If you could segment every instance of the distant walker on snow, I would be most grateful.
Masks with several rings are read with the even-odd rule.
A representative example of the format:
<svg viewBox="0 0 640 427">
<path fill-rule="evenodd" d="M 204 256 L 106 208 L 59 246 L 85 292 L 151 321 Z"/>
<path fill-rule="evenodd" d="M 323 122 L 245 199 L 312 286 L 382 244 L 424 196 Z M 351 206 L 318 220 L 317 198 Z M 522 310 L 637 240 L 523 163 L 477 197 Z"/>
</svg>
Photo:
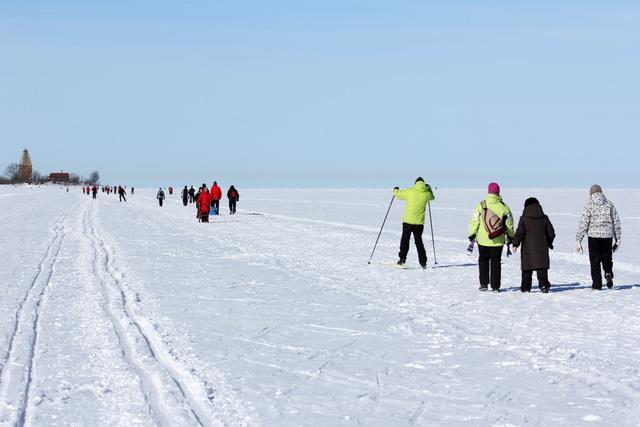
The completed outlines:
<svg viewBox="0 0 640 427">
<path fill-rule="evenodd" d="M 232 186 L 228 189 L 227 196 L 227 197 L 229 201 L 229 206 L 230 214 L 232 215 L 236 213 L 236 204 L 239 200 L 239 194 L 234 185 L 230 185 Z"/>
<path fill-rule="evenodd" d="M 165 198 L 165 194 L 162 188 L 161 186 L 157 194 L 157 198 L 159 202 L 159 206 L 161 207 L 163 206 L 163 202 Z"/>
</svg>

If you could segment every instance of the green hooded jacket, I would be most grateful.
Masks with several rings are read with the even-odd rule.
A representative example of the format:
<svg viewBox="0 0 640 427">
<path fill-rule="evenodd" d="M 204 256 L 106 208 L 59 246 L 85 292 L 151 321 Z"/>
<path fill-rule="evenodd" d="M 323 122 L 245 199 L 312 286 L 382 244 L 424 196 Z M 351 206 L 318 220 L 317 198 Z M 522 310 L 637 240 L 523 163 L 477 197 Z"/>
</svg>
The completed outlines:
<svg viewBox="0 0 640 427">
<path fill-rule="evenodd" d="M 430 186 L 426 184 L 422 181 L 418 181 L 413 187 L 402 190 L 394 189 L 394 193 L 395 197 L 401 200 L 406 200 L 403 222 L 408 224 L 417 225 L 423 225 L 425 221 L 425 212 L 427 203 L 435 199 L 433 192 Z"/>
<path fill-rule="evenodd" d="M 490 194 L 485 198 L 488 208 L 501 218 L 506 218 L 505 225 L 506 229 L 506 233 L 493 239 L 490 239 L 483 223 L 483 208 L 479 202 L 474 211 L 469 229 L 468 236 L 476 235 L 476 242 L 482 246 L 494 247 L 503 246 L 506 242 L 507 235 L 511 241 L 515 234 L 513 217 L 510 208 L 502 200 L 500 195 Z"/>
</svg>

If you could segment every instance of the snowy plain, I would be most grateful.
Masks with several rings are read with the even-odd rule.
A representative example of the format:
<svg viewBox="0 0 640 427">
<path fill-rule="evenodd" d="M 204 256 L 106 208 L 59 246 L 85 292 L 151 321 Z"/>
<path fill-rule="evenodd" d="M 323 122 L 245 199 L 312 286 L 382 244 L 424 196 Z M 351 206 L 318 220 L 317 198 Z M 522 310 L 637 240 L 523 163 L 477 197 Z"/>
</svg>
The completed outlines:
<svg viewBox="0 0 640 427">
<path fill-rule="evenodd" d="M 403 204 L 395 201 L 371 265 L 366 264 L 391 197 L 390 189 L 241 189 L 237 215 L 231 217 L 222 202 L 222 215 L 203 225 L 196 222 L 194 204 L 184 208 L 176 193 L 160 209 L 153 189 L 139 189 L 122 204 L 115 195 L 99 193 L 96 201 L 83 194 L 80 188 L 0 186 L 0 421 L 0 425 L 112 425 L 345 426 L 468 425 L 491 426 L 526 425 L 638 425 L 640 418 L 640 260 L 632 244 L 640 240 L 640 190 L 604 190 L 620 211 L 623 229 L 622 247 L 614 256 L 615 289 L 592 292 L 587 255 L 575 254 L 575 231 L 588 189 L 520 189 L 503 191 L 517 221 L 526 197 L 537 196 L 559 235 L 551 259 L 551 294 L 541 294 L 535 285 L 531 294 L 520 293 L 520 255 L 503 259 L 502 294 L 478 292 L 476 254 L 466 255 L 468 222 L 475 204 L 485 195 L 481 189 L 438 189 L 432 207 L 438 265 L 434 264 L 430 232 L 425 230 L 430 269 L 393 269 L 384 264 L 396 262 Z M 417 256 L 412 243 L 408 262 L 417 268 Z"/>
</svg>

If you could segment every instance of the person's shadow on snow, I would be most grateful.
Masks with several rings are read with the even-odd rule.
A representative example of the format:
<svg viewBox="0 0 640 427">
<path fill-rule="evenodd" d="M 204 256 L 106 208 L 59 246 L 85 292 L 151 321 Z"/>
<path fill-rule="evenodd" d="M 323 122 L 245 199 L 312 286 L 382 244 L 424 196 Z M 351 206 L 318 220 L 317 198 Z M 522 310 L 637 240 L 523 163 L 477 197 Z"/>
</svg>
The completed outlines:
<svg viewBox="0 0 640 427">
<path fill-rule="evenodd" d="M 636 288 L 640 288 L 640 284 L 633 284 L 631 285 L 627 285 L 613 286 L 615 287 L 610 290 L 616 290 L 614 291 L 622 290 L 626 290 Z"/>
<path fill-rule="evenodd" d="M 580 283 L 571 283 L 569 284 L 552 285 L 550 291 L 551 293 L 558 292 L 572 291 L 584 289 L 592 289 L 591 285 L 584 285 Z M 616 285 L 611 289 L 607 289 L 606 286 L 602 286 L 604 291 L 614 291 L 627 290 L 635 288 L 640 288 L 640 284 L 633 284 L 629 285 Z"/>
<path fill-rule="evenodd" d="M 564 292 L 569 291 L 574 291 L 586 289 L 592 289 L 591 285 L 586 285 L 579 283 L 557 284 L 552 284 L 550 289 L 550 293 Z M 603 287 L 603 291 L 616 291 L 627 290 L 635 288 L 640 288 L 640 284 L 632 284 L 628 285 L 617 285 L 610 289 Z M 503 288 L 503 292 L 519 292 L 521 287 L 510 287 L 508 288 Z M 532 287 L 532 292 L 535 292 L 539 289 L 535 286 Z"/>
<path fill-rule="evenodd" d="M 579 290 L 586 289 L 591 289 L 591 285 L 584 285 L 580 283 L 569 283 L 567 284 L 558 284 L 556 285 L 552 284 L 551 287 L 550 292 L 562 292 Z"/>
</svg>

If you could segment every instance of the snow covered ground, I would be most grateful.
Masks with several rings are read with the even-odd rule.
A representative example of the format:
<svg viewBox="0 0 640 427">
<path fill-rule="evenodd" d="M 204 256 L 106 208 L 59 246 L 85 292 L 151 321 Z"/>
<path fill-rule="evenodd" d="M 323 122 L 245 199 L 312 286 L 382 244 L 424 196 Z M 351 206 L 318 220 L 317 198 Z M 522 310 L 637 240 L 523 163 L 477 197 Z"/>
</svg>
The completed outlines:
<svg viewBox="0 0 640 427">
<path fill-rule="evenodd" d="M 620 211 L 623 228 L 623 245 L 615 256 L 616 288 L 599 292 L 591 290 L 587 255 L 574 254 L 576 223 L 589 189 L 517 190 L 503 192 L 517 219 L 527 196 L 537 196 L 557 229 L 558 241 L 552 255 L 551 292 L 519 293 L 519 256 L 503 260 L 503 293 L 478 293 L 476 256 L 466 256 L 466 232 L 472 209 L 484 194 L 482 190 L 438 189 L 433 207 L 437 268 L 400 270 L 383 266 L 396 260 L 403 202 L 395 202 L 372 264 L 366 264 L 391 196 L 391 190 L 241 189 L 237 216 L 221 215 L 208 224 L 197 224 L 193 205 L 185 208 L 175 193 L 159 208 L 153 190 L 138 189 L 126 204 L 100 192 L 96 201 L 74 188 L 68 193 L 57 187 L 0 187 L 0 368 L 0 425 L 262 425 L 266 426 L 545 425 L 638 425 L 640 414 L 640 261 L 634 246 L 640 239 L 640 190 L 604 190 Z M 424 234 L 432 267 L 433 254 L 428 230 Z M 411 264 L 418 266 L 414 247 L 408 256 Z"/>
</svg>

